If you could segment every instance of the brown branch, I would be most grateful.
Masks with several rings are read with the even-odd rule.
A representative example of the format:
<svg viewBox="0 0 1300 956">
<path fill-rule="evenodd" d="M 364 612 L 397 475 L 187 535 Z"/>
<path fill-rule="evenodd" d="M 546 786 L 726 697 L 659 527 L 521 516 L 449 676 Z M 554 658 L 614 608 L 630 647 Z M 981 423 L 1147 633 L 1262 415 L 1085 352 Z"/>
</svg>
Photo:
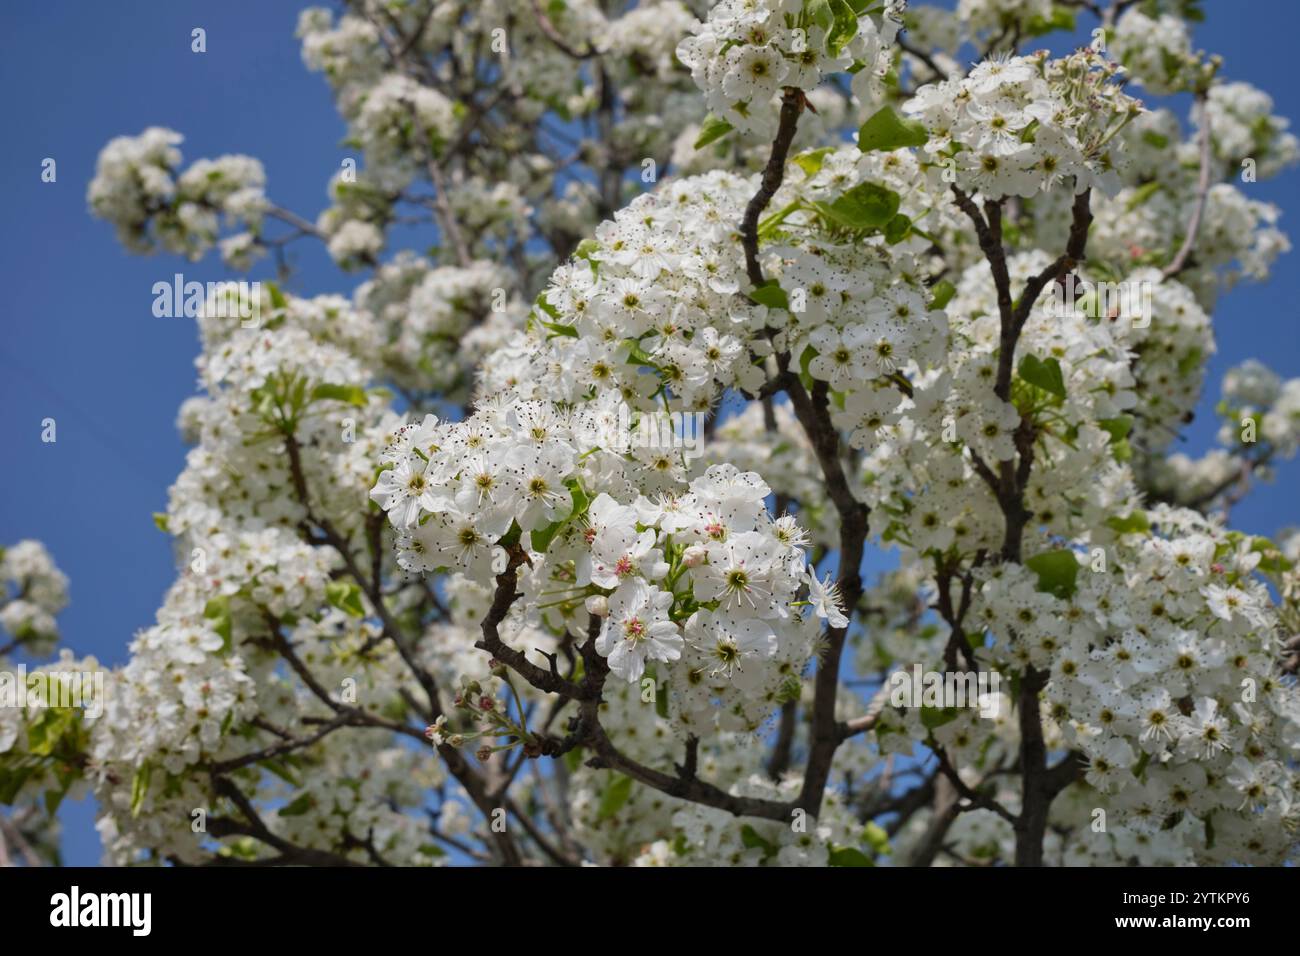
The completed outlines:
<svg viewBox="0 0 1300 956">
<path fill-rule="evenodd" d="M 960 813 L 958 794 L 949 777 L 941 775 L 934 779 L 932 787 L 934 805 L 932 815 L 924 833 L 912 852 L 908 865 L 914 867 L 929 867 L 942 847 L 947 832 Z"/>
<path fill-rule="evenodd" d="M 589 44 L 585 49 L 579 49 L 569 44 L 561 34 L 543 10 L 539 0 L 531 0 L 531 5 L 537 19 L 538 27 L 551 43 L 568 56 L 577 60 L 583 60 L 599 56 L 599 51 Z"/>
<path fill-rule="evenodd" d="M 526 553 L 517 546 L 510 551 L 506 569 L 496 577 L 497 586 L 492 603 L 481 624 L 482 637 L 474 646 L 484 650 L 519 674 L 535 688 L 544 692 L 558 694 L 566 698 L 578 700 L 586 699 L 588 691 L 582 686 L 562 677 L 554 667 L 544 668 L 529 661 L 526 655 L 503 642 L 498 630 L 518 596 L 516 570 L 526 559 Z"/>
<path fill-rule="evenodd" d="M 1199 133 L 1200 163 L 1196 200 L 1183 243 L 1173 259 L 1162 271 L 1163 278 L 1171 278 L 1180 274 L 1187 266 L 1196 242 L 1207 201 L 1211 180 L 1210 171 L 1212 155 L 1211 144 L 1211 120 L 1207 105 L 1208 91 L 1197 92 L 1196 103 L 1200 110 L 1201 126 Z"/>
<path fill-rule="evenodd" d="M 790 86 L 783 93 L 778 130 L 767 162 L 761 176 L 760 187 L 747 205 L 741 225 L 742 242 L 745 253 L 747 274 L 753 286 L 758 287 L 765 281 L 758 259 L 758 224 L 761 216 L 782 184 L 786 160 L 805 101 L 802 90 Z"/>
<path fill-rule="evenodd" d="M 797 701 L 787 700 L 782 705 L 779 718 L 777 737 L 766 768 L 769 776 L 778 782 L 789 768 L 791 760 L 797 720 Z"/>
<path fill-rule="evenodd" d="M 963 812 L 972 809 L 988 809 L 1015 826 L 1018 818 L 991 796 L 971 787 L 964 782 L 941 747 L 935 747 L 934 752 L 939 762 L 940 771 L 950 782 L 962 800 L 967 801 L 967 805 L 958 804 L 958 811 Z"/>
</svg>

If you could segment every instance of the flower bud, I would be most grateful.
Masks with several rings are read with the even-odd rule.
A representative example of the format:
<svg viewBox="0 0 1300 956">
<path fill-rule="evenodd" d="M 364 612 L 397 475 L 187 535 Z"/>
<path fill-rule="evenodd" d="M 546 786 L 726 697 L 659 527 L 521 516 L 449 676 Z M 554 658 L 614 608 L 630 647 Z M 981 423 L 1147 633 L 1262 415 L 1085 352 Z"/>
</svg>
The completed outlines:
<svg viewBox="0 0 1300 956">
<path fill-rule="evenodd" d="M 707 556 L 707 551 L 703 546 L 698 544 L 689 546 L 683 553 L 682 558 L 682 562 L 686 567 L 691 568 L 697 567 L 703 563 Z"/>
<path fill-rule="evenodd" d="M 592 595 L 586 598 L 585 603 L 586 610 L 591 614 L 600 617 L 606 617 L 609 613 L 609 609 L 608 598 L 603 595 Z"/>
</svg>

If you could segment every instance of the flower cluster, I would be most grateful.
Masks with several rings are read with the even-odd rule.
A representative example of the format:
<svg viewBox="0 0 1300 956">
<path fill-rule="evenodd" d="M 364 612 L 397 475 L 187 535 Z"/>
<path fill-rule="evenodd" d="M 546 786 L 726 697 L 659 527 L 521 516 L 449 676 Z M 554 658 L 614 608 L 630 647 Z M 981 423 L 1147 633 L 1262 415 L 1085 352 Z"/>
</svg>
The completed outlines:
<svg viewBox="0 0 1300 956">
<path fill-rule="evenodd" d="M 94 214 L 114 224 L 119 240 L 134 251 L 149 252 L 157 245 L 197 261 L 217 242 L 223 215 L 228 223 L 242 225 L 248 232 L 230 237 L 222 252 L 247 260 L 249 243 L 259 230 L 267 205 L 264 193 L 265 177 L 260 161 L 240 154 L 196 162 L 179 174 L 181 135 L 165 128 L 151 127 L 136 137 L 116 137 L 102 150 L 97 161 L 96 174 L 88 187 L 87 200 Z"/>
<path fill-rule="evenodd" d="M 1273 208 L 1233 183 L 1240 168 L 1268 177 L 1296 161 L 1297 143 L 1261 92 L 1216 81 L 1176 16 L 1132 8 L 1088 50 L 1018 56 L 1017 41 L 1073 20 L 1051 0 L 961 0 L 954 12 L 809 0 L 650 0 L 612 12 L 592 0 L 520 8 L 515 0 L 358 0 L 340 14 L 312 8 L 298 22 L 304 61 L 326 77 L 348 129 L 348 156 L 329 184 L 329 207 L 311 222 L 267 203 L 258 164 L 235 155 L 181 169 L 177 135 L 157 128 L 105 148 L 89 201 L 129 245 L 199 256 L 215 244 L 241 269 L 280 241 L 260 235 L 268 215 L 321 242 L 341 268 L 371 271 L 352 296 L 297 297 L 266 283 L 255 330 L 215 309 L 199 315 L 201 389 L 178 416 L 191 450 L 158 525 L 177 539 L 178 579 L 114 680 L 105 718 L 37 729 L 77 759 L 19 780 L 33 717 L 0 710 L 0 785 L 29 801 L 92 784 L 112 860 L 293 859 L 298 848 L 346 862 L 438 863 L 445 843 L 477 840 L 507 863 L 521 846 L 572 862 L 649 865 L 842 865 L 1009 861 L 1025 837 L 1006 818 L 1026 811 L 1022 734 L 1038 736 L 1064 784 L 1047 811 L 1043 860 L 1084 865 L 1280 862 L 1293 850 L 1300 695 L 1282 676 L 1300 657 L 1300 533 L 1276 546 L 1174 505 L 1227 509 L 1237 486 L 1300 448 L 1300 388 L 1254 363 L 1230 371 L 1220 406 L 1224 446 L 1200 460 L 1166 453 L 1199 403 L 1217 295 L 1243 275 L 1262 279 L 1288 244 Z M 844 643 L 867 682 L 904 667 L 989 670 L 1007 680 L 967 709 L 886 706 L 807 673 L 840 662 Z M 44 634 L 67 589 L 49 561 L 25 542 L 0 559 L 15 595 L 0 614 L 15 636 Z M 937 751 L 985 803 L 949 812 L 925 799 L 886 830 L 872 822 L 910 802 L 893 785 L 914 778 L 922 795 Z M 511 813 L 558 800 L 551 847 L 485 824 L 491 794 Z M 1197 90 L 1190 126 L 1123 93 L 1129 75 L 1151 91 Z M 855 570 L 836 564 L 872 544 L 896 549 L 898 566 L 860 596 Z M 398 225 L 437 226 L 436 247 L 385 256 Z M 779 122 L 791 148 L 777 189 L 767 168 Z M 213 807 L 223 833 L 197 835 L 187 825 L 194 806 Z M 968 71 L 955 57 L 967 40 L 994 53 Z M 1209 192 L 1195 133 L 1210 126 Z M 268 842 L 244 810 L 267 805 Z M 753 235 L 741 230 L 755 197 L 762 208 Z M 826 720 L 849 735 L 827 753 Z M 810 793 L 807 820 L 785 818 Z M 246 230 L 220 241 L 221 218 Z M 687 752 L 671 787 L 659 779 Z"/>
<path fill-rule="evenodd" d="M 55 564 L 50 554 L 40 541 L 24 540 L 6 548 L 0 548 L 0 608 L 0 625 L 16 645 L 22 645 L 36 657 L 50 653 L 60 634 L 54 617 L 68 605 L 68 580 Z"/>
<path fill-rule="evenodd" d="M 988 656 L 1002 665 L 1032 664 L 1051 673 L 1045 696 L 1066 745 L 1084 752 L 1088 783 L 1103 794 L 1127 827 L 1157 833 L 1173 815 L 1187 831 L 1210 825 L 1216 837 L 1195 833 L 1204 861 L 1276 862 L 1286 850 L 1282 832 L 1290 815 L 1295 776 L 1283 757 L 1300 735 L 1300 700 L 1274 676 L 1275 617 L 1264 583 L 1254 576 L 1263 561 L 1274 566 L 1284 559 L 1266 541 L 1220 530 L 1191 512 L 1157 509 L 1149 514 L 1149 530 L 1126 532 L 1113 547 L 1110 567 L 1102 553 L 1063 577 L 1076 583 L 1052 593 L 1031 569 L 1008 565 L 986 574 L 974 606 L 977 617 L 996 637 Z"/>
<path fill-rule="evenodd" d="M 799 356 L 809 379 L 823 381 L 846 396 L 841 416 L 857 447 L 867 447 L 902 399 L 897 378 L 904 370 L 928 367 L 943 354 L 947 328 L 943 312 L 935 309 L 909 255 L 892 253 L 883 241 L 856 243 L 853 238 L 875 231 L 899 208 L 900 198 L 892 190 L 864 178 L 874 169 L 869 160 L 859 168 L 850 147 L 820 158 L 817 173 L 782 188 L 774 202 L 785 210 L 781 239 L 764 250 L 765 264 L 786 300 L 764 305 L 740 290 L 748 284 L 743 251 L 733 230 L 755 185 L 719 172 L 675 182 L 665 193 L 639 197 L 580 248 L 580 257 L 556 270 L 526 332 L 484 369 L 484 390 L 511 388 L 525 397 L 574 400 L 612 394 L 647 412 L 666 402 L 674 409 L 707 410 L 723 388 L 757 392 L 767 373 L 755 360 L 779 347 Z"/>
<path fill-rule="evenodd" d="M 788 517 L 773 520 L 763 501 L 771 490 L 755 473 L 741 473 L 732 465 L 715 466 L 684 488 L 652 498 L 635 493 L 638 461 L 609 447 L 610 421 L 601 421 L 599 406 L 568 411 L 552 402 L 488 400 L 465 422 L 439 424 L 432 416 L 402 430 L 382 458 L 386 466 L 372 493 L 399 532 L 398 563 L 414 573 L 452 568 L 481 581 L 506 568 L 506 548 L 521 547 L 532 554 L 523 590 L 543 618 L 549 605 L 570 616 L 579 605 L 603 620 L 595 647 L 616 677 L 637 682 L 651 663 L 664 664 L 680 719 L 691 726 L 709 724 L 720 699 L 728 702 L 721 719 L 753 726 L 766 715 L 787 677 L 799 675 L 809 656 L 815 632 L 795 610 L 800 587 L 812 588 L 814 616 L 843 620 L 831 593 L 805 569 L 804 532 Z"/>
<path fill-rule="evenodd" d="M 1177 16 L 1162 14 L 1153 18 L 1137 7 L 1125 12 L 1115 25 L 1110 39 L 1112 56 L 1126 68 L 1135 81 L 1152 94 L 1167 95 L 1190 88 L 1198 80 L 1200 59 L 1192 54 L 1190 33 L 1186 22 Z"/>
<path fill-rule="evenodd" d="M 778 95 L 784 87 L 810 92 L 817 89 L 825 76 L 845 71 L 857 62 L 866 78 L 875 78 L 888 61 L 888 50 L 899 24 L 886 16 L 880 28 L 868 17 L 860 17 L 847 5 L 814 4 L 796 0 L 726 0 L 712 7 L 705 22 L 696 24 L 694 35 L 679 43 L 676 56 L 687 66 L 715 116 L 741 132 L 768 139 L 775 133 Z"/>
<path fill-rule="evenodd" d="M 436 392 L 451 400 L 468 393 L 476 361 L 501 345 L 523 324 L 527 308 L 511 291 L 517 283 L 504 268 L 486 261 L 476 261 L 467 267 L 431 265 L 426 259 L 403 254 L 378 269 L 373 278 L 359 286 L 354 296 L 358 312 L 373 321 L 374 331 L 371 347 L 378 346 L 378 359 L 387 378 L 411 392 Z"/>
<path fill-rule="evenodd" d="M 1221 82 L 1209 87 L 1204 110 L 1210 124 L 1213 149 L 1217 159 L 1230 174 L 1237 174 L 1250 159 L 1252 172 L 1259 179 L 1271 178 L 1300 161 L 1300 140 L 1288 129 L 1290 121 L 1273 113 L 1273 100 L 1268 94 L 1245 82 Z"/>
<path fill-rule="evenodd" d="M 1073 179 L 1074 189 L 1080 192 L 1094 185 L 1111 195 L 1119 189 L 1115 157 L 1109 147 L 1114 137 L 1142 110 L 1138 102 L 1120 91 L 1121 67 L 1086 48 L 1062 59 L 1050 60 L 1045 52 L 1031 56 L 995 57 L 982 61 L 965 76 L 923 86 L 904 106 L 904 111 L 919 118 L 930 134 L 924 149 L 934 163 L 946 169 L 945 175 L 963 188 L 990 196 L 1033 196 L 1064 180 Z"/>
</svg>

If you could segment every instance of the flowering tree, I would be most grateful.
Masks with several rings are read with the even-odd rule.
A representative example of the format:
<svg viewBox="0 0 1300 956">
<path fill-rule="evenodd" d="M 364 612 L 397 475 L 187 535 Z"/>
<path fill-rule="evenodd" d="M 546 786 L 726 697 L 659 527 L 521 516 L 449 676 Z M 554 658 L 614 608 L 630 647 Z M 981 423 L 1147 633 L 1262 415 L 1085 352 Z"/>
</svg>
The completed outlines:
<svg viewBox="0 0 1300 956">
<path fill-rule="evenodd" d="M 1230 507 L 1300 441 L 1300 386 L 1250 362 L 1224 380 L 1222 447 L 1196 460 L 1167 451 L 1196 406 L 1214 339 L 1210 313 L 1236 281 L 1263 279 L 1288 242 L 1248 184 L 1295 164 L 1298 143 L 1263 92 L 1221 79 L 1219 59 L 1191 49 L 1196 0 L 960 0 L 955 10 L 863 0 L 731 0 L 700 2 L 353 0 L 339 18 L 315 8 L 299 20 L 305 63 L 326 76 L 349 128 L 346 156 L 314 223 L 271 202 L 258 161 L 233 155 L 182 166 L 179 134 L 155 127 L 104 148 L 88 201 L 130 248 L 202 258 L 214 247 L 238 270 L 313 238 L 364 279 L 351 296 L 294 297 L 268 282 L 254 288 L 256 310 L 200 309 L 202 394 L 183 405 L 179 426 L 194 445 L 159 525 L 175 539 L 182 566 L 153 627 L 137 635 L 99 721 L 71 717 L 49 734 L 62 759 L 36 760 L 30 708 L 0 727 L 0 795 L 17 802 L 92 787 L 110 860 L 188 863 L 431 864 L 450 862 L 676 865 L 1275 863 L 1294 855 L 1300 703 L 1294 684 L 1300 628 L 1300 534 L 1275 542 L 1229 529 Z M 993 677 L 975 705 L 895 697 L 912 672 Z M 395 225 L 435 228 L 438 245 L 424 254 L 389 249 Z M 1079 30 L 1093 41 L 1061 58 L 1033 48 Z M 683 432 L 691 414 L 708 415 L 700 458 L 686 453 Z M 893 552 L 898 569 L 864 581 L 868 548 Z M 1192 92 L 1190 127 L 1153 98 Z M 628 441 L 659 419 L 676 428 L 667 442 Z"/>
</svg>

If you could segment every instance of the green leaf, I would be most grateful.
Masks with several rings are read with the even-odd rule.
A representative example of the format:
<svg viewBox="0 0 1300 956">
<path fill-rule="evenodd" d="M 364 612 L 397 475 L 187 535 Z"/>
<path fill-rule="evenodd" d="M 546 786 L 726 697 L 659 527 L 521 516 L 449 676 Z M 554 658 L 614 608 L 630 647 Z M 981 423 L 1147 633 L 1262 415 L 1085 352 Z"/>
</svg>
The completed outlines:
<svg viewBox="0 0 1300 956">
<path fill-rule="evenodd" d="M 329 604 L 344 611 L 352 617 L 360 618 L 365 616 L 365 610 L 363 605 L 361 588 L 354 582 L 348 581 L 331 581 L 326 588 L 326 596 Z"/>
<path fill-rule="evenodd" d="M 567 324 L 542 322 L 543 326 L 550 330 L 553 335 L 547 337 L 560 336 L 575 338 L 579 337 L 576 327 Z"/>
<path fill-rule="evenodd" d="M 888 832 L 875 822 L 868 822 L 864 829 L 863 838 L 876 854 L 888 854 L 891 848 Z"/>
<path fill-rule="evenodd" d="M 1128 460 L 1132 454 L 1131 448 L 1127 439 L 1134 423 L 1133 416 L 1123 415 L 1118 417 L 1097 421 L 1098 426 L 1109 433 L 1111 437 L 1110 446 L 1114 460 L 1122 462 Z"/>
<path fill-rule="evenodd" d="M 606 789 L 602 795 L 597 814 L 599 820 L 605 820 L 614 816 L 627 802 L 631 794 L 633 781 L 631 777 L 618 774 Z"/>
<path fill-rule="evenodd" d="M 1049 16 L 1044 16 L 1036 14 L 1028 19 L 1024 26 L 1024 31 L 1027 36 L 1036 37 L 1057 30 L 1062 30 L 1068 32 L 1074 32 L 1076 22 L 1074 13 L 1070 9 L 1058 5 L 1054 5 Z"/>
<path fill-rule="evenodd" d="M 367 398 L 365 390 L 359 386 L 351 385 L 327 384 L 319 384 L 312 391 L 312 400 L 336 400 L 346 402 L 357 407 L 365 407 L 367 403 Z"/>
<path fill-rule="evenodd" d="M 762 849 L 764 854 L 764 859 L 775 856 L 778 851 L 777 846 L 763 837 L 748 823 L 741 826 L 741 834 L 742 844 L 748 849 Z"/>
<path fill-rule="evenodd" d="M 279 809 L 278 815 L 284 817 L 304 816 L 313 806 L 314 800 L 310 793 L 303 793 L 287 805 Z"/>
<path fill-rule="evenodd" d="M 698 150 L 720 139 L 729 133 L 735 128 L 728 122 L 711 114 L 704 119 L 701 131 L 694 145 L 694 149 Z"/>
<path fill-rule="evenodd" d="M 877 229 L 883 228 L 897 213 L 900 203 L 898 194 L 876 183 L 864 182 L 847 191 L 830 204 L 820 203 L 816 207 L 836 223 L 854 230 Z"/>
<path fill-rule="evenodd" d="M 1154 194 L 1160 190 L 1161 184 L 1157 181 L 1152 181 L 1137 188 L 1127 202 L 1127 210 L 1131 211 L 1139 207 L 1149 200 Z"/>
<path fill-rule="evenodd" d="M 548 550 L 549 546 L 555 535 L 566 523 L 566 519 L 559 519 L 539 528 L 535 529 L 530 533 L 529 546 L 530 550 L 539 553 L 544 553 Z"/>
<path fill-rule="evenodd" d="M 906 214 L 898 213 L 886 225 L 884 232 L 887 244 L 893 245 L 903 241 L 911 233 L 912 221 Z"/>
<path fill-rule="evenodd" d="M 1151 753 L 1148 751 L 1143 751 L 1140 756 L 1137 764 L 1133 767 L 1132 771 L 1135 777 L 1139 779 L 1143 777 L 1146 768 L 1151 758 Z"/>
<path fill-rule="evenodd" d="M 629 346 L 628 359 L 629 363 L 651 369 L 659 370 L 659 366 L 650 355 L 643 350 L 637 340 L 633 339 L 629 339 L 624 342 Z"/>
<path fill-rule="evenodd" d="M 874 862 L 859 850 L 851 847 L 833 849 L 829 855 L 828 865 L 832 867 L 874 867 Z"/>
<path fill-rule="evenodd" d="M 276 284 L 268 281 L 267 286 L 272 307 L 277 310 L 286 308 L 288 303 L 286 298 Z"/>
<path fill-rule="evenodd" d="M 1290 570 L 1294 567 L 1294 563 L 1286 558 L 1271 539 L 1257 535 L 1251 543 L 1251 551 L 1262 554 L 1261 560 L 1257 566 L 1263 572 L 1273 574 L 1280 574 Z"/>
<path fill-rule="evenodd" d="M 138 816 L 148 791 L 152 770 L 152 763 L 146 762 L 135 771 L 132 783 L 130 809 L 132 817 Z"/>
<path fill-rule="evenodd" d="M 155 512 L 152 516 L 155 524 L 158 529 L 164 533 L 168 533 L 168 514 L 161 512 Z"/>
<path fill-rule="evenodd" d="M 0 768 L 0 804 L 12 804 L 18 793 L 35 771 L 35 766 L 18 766 L 10 768 Z"/>
<path fill-rule="evenodd" d="M 932 298 L 931 307 L 934 309 L 943 309 L 949 303 L 956 293 L 956 288 L 954 284 L 948 280 L 944 279 L 936 283 L 931 289 Z"/>
<path fill-rule="evenodd" d="M 898 116 L 891 106 L 886 105 L 869 118 L 859 129 L 858 140 L 858 149 L 864 153 L 878 150 L 889 151 L 905 147 L 920 147 L 928 141 L 928 134 L 923 124 L 917 121 L 904 119 Z"/>
<path fill-rule="evenodd" d="M 67 791 L 66 788 L 57 790 L 53 789 L 45 791 L 44 800 L 46 810 L 48 814 L 52 815 L 56 813 Z"/>
<path fill-rule="evenodd" d="M 1178 371 L 1181 376 L 1186 376 L 1192 373 L 1199 365 L 1203 358 L 1203 353 L 1201 349 L 1197 348 L 1193 348 L 1179 360 L 1177 367 Z"/>
<path fill-rule="evenodd" d="M 553 319 L 558 320 L 561 314 L 547 301 L 545 294 L 545 290 L 536 297 L 535 303 L 543 312 Z"/>
<path fill-rule="evenodd" d="M 1062 399 L 1066 398 L 1066 388 L 1061 368 L 1057 359 L 1050 356 L 1045 362 L 1030 354 L 1026 354 L 1020 363 L 1019 374 L 1023 380 Z"/>
<path fill-rule="evenodd" d="M 1142 134 L 1143 141 L 1152 146 L 1158 149 L 1164 149 L 1168 147 L 1170 141 L 1167 137 L 1153 130 L 1151 130 Z"/>
<path fill-rule="evenodd" d="M 833 56 L 837 56 L 846 44 L 851 41 L 858 31 L 858 20 L 857 15 L 846 0 L 829 0 L 832 16 L 832 24 L 826 38 L 826 49 Z"/>
<path fill-rule="evenodd" d="M 810 21 L 828 32 L 834 25 L 835 14 L 831 4 L 831 0 L 807 0 L 805 7 L 805 13 Z"/>
<path fill-rule="evenodd" d="M 807 345 L 801 354 L 799 362 L 800 372 L 800 377 L 806 389 L 811 391 L 813 387 L 813 381 L 809 369 L 811 360 L 817 356 L 817 350 L 811 345 Z"/>
<path fill-rule="evenodd" d="M 218 595 L 207 602 L 204 609 L 204 617 L 213 621 L 213 630 L 223 638 L 223 652 L 230 651 L 232 644 L 232 622 L 229 599 L 226 595 Z"/>
<path fill-rule="evenodd" d="M 822 167 L 826 156 L 833 151 L 833 147 L 824 147 L 803 152 L 792 158 L 791 162 L 799 166 L 805 173 L 809 177 L 815 176 Z"/>
<path fill-rule="evenodd" d="M 68 708 L 47 708 L 36 712 L 39 714 L 27 728 L 28 750 L 31 754 L 39 756 L 51 756 L 60 750 L 65 736 L 75 731 L 79 723 L 79 711 Z"/>
<path fill-rule="evenodd" d="M 1077 578 L 1079 571 L 1079 565 L 1074 552 L 1068 549 L 1056 549 L 1051 551 L 1043 552 L 1025 561 L 1025 566 L 1036 573 L 1038 577 L 1037 589 L 1041 592 L 1052 594 L 1066 601 L 1077 591 Z"/>
<path fill-rule="evenodd" d="M 1121 535 L 1128 534 L 1148 534 L 1150 530 L 1150 523 L 1145 512 L 1139 509 L 1124 517 L 1114 516 L 1107 519 L 1105 525 Z"/>
<path fill-rule="evenodd" d="M 789 303 L 787 295 L 775 279 L 770 279 L 762 285 L 755 288 L 750 294 L 750 298 L 756 303 L 772 308 L 789 309 Z"/>
<path fill-rule="evenodd" d="M 940 708 L 921 706 L 920 711 L 920 718 L 923 726 L 930 730 L 940 727 L 958 718 L 958 711 L 956 707 Z"/>
</svg>

